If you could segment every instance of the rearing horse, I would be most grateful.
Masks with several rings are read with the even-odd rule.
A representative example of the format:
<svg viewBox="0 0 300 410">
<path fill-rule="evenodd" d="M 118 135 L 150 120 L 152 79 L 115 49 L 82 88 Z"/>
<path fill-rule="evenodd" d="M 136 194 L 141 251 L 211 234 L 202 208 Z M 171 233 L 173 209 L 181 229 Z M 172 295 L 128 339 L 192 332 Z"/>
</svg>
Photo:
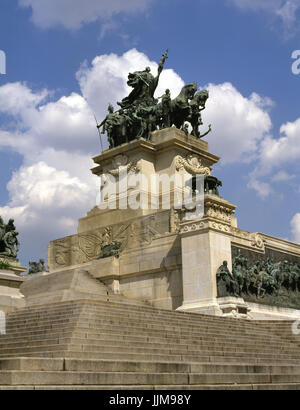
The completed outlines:
<svg viewBox="0 0 300 410">
<path fill-rule="evenodd" d="M 194 96 L 197 90 L 197 83 L 189 83 L 183 87 L 179 95 L 173 100 L 171 102 L 170 122 L 176 126 L 179 130 L 182 126 L 183 128 L 184 123 L 187 119 L 190 113 L 190 107 L 189 100 L 193 99 Z"/>
</svg>

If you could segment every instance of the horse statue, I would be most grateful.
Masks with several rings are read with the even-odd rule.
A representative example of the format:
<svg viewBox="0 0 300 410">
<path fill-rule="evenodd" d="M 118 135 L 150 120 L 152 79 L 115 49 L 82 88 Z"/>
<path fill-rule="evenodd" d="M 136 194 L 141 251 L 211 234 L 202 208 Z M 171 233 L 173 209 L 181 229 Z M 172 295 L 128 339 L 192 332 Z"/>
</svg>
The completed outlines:
<svg viewBox="0 0 300 410">
<path fill-rule="evenodd" d="M 170 123 L 175 125 L 179 129 L 183 129 L 185 121 L 187 121 L 190 114 L 190 104 L 189 100 L 192 100 L 197 90 L 197 83 L 189 83 L 183 87 L 180 93 L 176 98 L 171 101 L 170 116 Z"/>
</svg>

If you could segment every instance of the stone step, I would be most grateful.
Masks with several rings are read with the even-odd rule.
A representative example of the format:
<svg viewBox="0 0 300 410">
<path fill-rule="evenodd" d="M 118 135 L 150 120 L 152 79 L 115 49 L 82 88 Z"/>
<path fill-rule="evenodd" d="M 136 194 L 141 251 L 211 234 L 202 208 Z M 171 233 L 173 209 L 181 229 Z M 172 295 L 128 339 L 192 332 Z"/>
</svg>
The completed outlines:
<svg viewBox="0 0 300 410">
<path fill-rule="evenodd" d="M 8 327 L 8 332 L 10 333 L 14 331 L 12 330 L 19 331 L 17 330 L 21 327 L 17 327 L 13 329 Z M 282 339 L 279 338 L 277 339 L 273 337 L 272 339 L 272 343 L 274 341 L 280 340 L 282 344 Z M 52 327 L 56 324 L 56 325 L 60 325 L 62 323 L 58 322 L 58 323 L 53 323 L 52 321 Z M 175 329 L 173 328 L 167 328 L 167 330 L 170 330 L 174 332 Z M 218 334 L 217 335 L 213 335 L 211 336 L 219 337 L 222 335 Z M 29 331 L 29 330 L 33 330 L 33 327 L 28 328 L 30 329 L 26 329 Z M 70 319 L 67 319 L 68 323 L 70 322 Z M 243 335 L 243 337 L 246 337 L 246 335 Z M 152 328 L 151 326 L 152 330 L 154 330 L 153 327 Z M 117 324 L 120 325 L 120 322 Z M 158 330 L 161 332 L 161 329 Z M 190 331 L 193 329 L 189 329 Z M 253 338 L 253 334 L 252 332 L 252 336 Z M 103 323 L 108 323 L 106 322 L 105 322 Z M 45 325 L 44 325 L 42 326 L 47 326 Z M 23 325 L 24 327 L 24 322 Z M 148 331 L 148 326 L 147 329 Z M 291 344 L 292 346 L 292 341 Z M 176 330 L 178 330 L 177 328 Z M 257 334 L 256 336 L 258 336 Z M 75 326 L 75 323 L 74 324 Z M 182 331 L 182 328 L 181 329 Z M 266 338 L 267 340 L 267 337 Z"/>
<path fill-rule="evenodd" d="M 263 384 L 248 384 L 238 385 L 236 384 L 232 385 L 228 384 L 224 385 L 220 384 L 216 385 L 143 385 L 131 385 L 129 390 L 146 390 L 157 391 L 162 390 L 169 391 L 210 390 L 226 390 L 230 391 L 261 390 L 283 390 L 296 391 L 300 390 L 300 384 L 294 383 L 288 383 L 274 384 L 276 383 L 269 384 L 265 383 Z M 107 385 L 103 386 L 95 385 L 82 386 L 78 385 L 55 385 L 33 386 L 16 385 L 12 386 L 0 386 L 0 390 L 4 391 L 34 390 L 44 391 L 69 390 L 79 391 L 82 390 L 112 390 L 117 391 L 128 390 L 128 385 L 113 385 L 111 386 Z"/>
<path fill-rule="evenodd" d="M 2 345 L 10 342 L 11 341 L 16 342 L 20 341 L 37 340 L 45 338 L 63 336 L 66 334 L 75 336 L 77 335 L 86 338 L 101 338 L 108 339 L 113 338 L 117 340 L 120 337 L 125 340 L 132 340 L 137 339 L 151 342 L 162 341 L 180 343 L 194 344 L 200 342 L 218 342 L 222 340 L 224 344 L 232 343 L 229 337 L 223 338 L 218 335 L 204 334 L 169 333 L 163 332 L 142 331 L 140 330 L 133 333 L 132 328 L 122 329 L 111 327 L 94 328 L 90 327 L 75 327 L 75 325 L 63 327 L 58 326 L 46 329 L 35 331 L 9 333 L 0 337 L 0 344 Z M 268 344 L 269 347 L 279 348 L 284 347 L 295 349 L 295 344 L 288 344 L 283 340 L 274 340 L 270 341 L 263 339 L 255 341 L 255 345 L 258 346 Z M 235 339 L 238 344 L 248 344 L 249 337 L 240 337 Z"/>
<path fill-rule="evenodd" d="M 13 324 L 7 323 L 7 332 L 19 331 L 20 329 L 27 330 L 46 327 L 48 326 L 61 325 L 65 323 L 73 323 L 79 326 L 88 322 L 92 323 L 93 326 L 97 325 L 101 326 L 105 325 L 124 326 L 132 325 L 137 329 L 141 328 L 162 331 L 171 331 L 169 332 L 184 331 L 190 333 L 202 332 L 220 335 L 224 334 L 225 336 L 230 331 L 231 334 L 242 334 L 239 332 L 229 329 L 212 328 L 200 326 L 194 327 L 183 324 L 175 326 L 161 324 L 159 321 L 147 322 L 143 321 L 129 320 L 125 322 L 119 319 L 107 318 L 107 315 L 100 319 L 87 316 L 80 316 L 80 318 L 68 317 L 68 318 L 53 320 L 52 321 L 50 316 L 47 321 L 44 321 L 41 325 L 41 321 L 37 320 L 36 322 L 28 321 L 21 321 L 17 324 Z M 270 334 L 266 333 L 247 332 L 242 333 L 243 336 L 249 335 L 253 338 L 263 336 L 267 338 Z M 274 340 L 280 340 L 280 337 L 272 335 Z"/>
<path fill-rule="evenodd" d="M 12 359 L 0 359 L 0 371 L 16 370 L 29 371 L 57 371 L 80 372 L 126 372 L 166 373 L 195 373 L 199 374 L 214 373 L 242 373 L 287 374 L 300 374 L 300 366 L 284 365 L 258 365 L 211 363 L 174 363 L 158 362 L 136 361 L 89 360 L 69 359 L 54 359 L 32 358 L 16 358 Z"/>
<path fill-rule="evenodd" d="M 15 335 L 9 333 L 0 337 L 0 349 L 8 344 L 20 344 L 18 345 L 26 344 L 30 341 L 35 342 L 51 339 L 55 339 L 69 337 L 102 341 L 110 340 L 113 336 L 115 342 L 117 341 L 137 343 L 154 343 L 198 346 L 202 346 L 206 344 L 215 345 L 227 345 L 239 347 L 243 346 L 246 348 L 253 347 L 253 342 L 243 338 L 238 338 L 233 342 L 229 338 L 225 339 L 218 337 L 211 337 L 208 335 L 184 337 L 181 335 L 167 335 L 170 337 L 157 336 L 153 337 L 147 334 L 139 335 L 137 337 L 137 333 L 126 334 L 122 332 L 122 329 L 115 329 L 115 333 L 107 332 L 103 333 L 103 329 L 94 330 L 90 331 L 89 328 L 83 330 L 75 327 L 71 330 L 57 329 L 46 332 L 41 332 L 37 333 L 33 332 L 29 334 L 23 333 L 21 337 L 17 332 Z M 294 345 L 288 345 L 282 341 L 278 342 L 274 341 L 268 343 L 264 340 L 257 340 L 255 344 L 255 348 L 269 349 L 274 348 L 287 351 L 296 350 Z"/>
<path fill-rule="evenodd" d="M 208 351 L 212 352 L 218 351 L 226 353 L 226 352 L 245 353 L 253 353 L 258 352 L 257 348 L 249 348 L 242 346 L 232 345 L 225 346 L 220 343 L 218 344 L 210 345 L 209 343 L 197 345 L 151 343 L 147 343 L 146 347 L 144 342 L 131 342 L 109 341 L 109 347 L 116 349 L 117 347 L 121 351 L 126 351 L 133 349 L 136 351 L 148 351 L 159 350 L 163 353 L 173 352 L 177 354 L 194 353 L 204 351 Z M 2 354 L 13 352 L 19 353 L 29 351 L 38 347 L 43 347 L 45 346 L 51 348 L 58 345 L 77 346 L 83 350 L 94 348 L 98 348 L 106 351 L 108 342 L 88 339 L 60 338 L 58 339 L 49 339 L 33 341 L 25 343 L 21 343 L 9 344 L 0 348 L 0 354 Z M 294 357 L 299 355 L 296 352 L 282 349 L 277 351 L 282 355 L 291 355 Z M 273 349 L 264 348 L 259 350 L 259 354 L 269 354 L 273 353 Z"/>
<path fill-rule="evenodd" d="M 191 385 L 240 384 L 263 384 L 300 383 L 300 374 L 276 374 L 254 373 L 210 373 L 206 374 L 190 373 L 148 373 L 138 372 L 134 373 L 130 372 L 83 372 L 61 371 L 13 371 L 0 371 L 0 385 L 32 385 L 36 386 L 41 385 L 98 385 L 102 386 L 111 385 L 126 385 L 129 387 L 133 385 L 139 386 L 140 385 Z"/>
<path fill-rule="evenodd" d="M 184 316 L 187 320 L 195 319 L 198 323 L 200 319 L 203 322 L 207 320 L 210 323 L 216 322 L 219 326 L 221 322 L 224 326 L 224 318 L 210 317 L 203 315 L 194 314 L 190 313 L 176 312 L 172 312 L 164 310 L 160 310 L 153 308 L 149 307 L 151 313 L 158 317 L 160 312 L 165 315 L 166 314 L 173 318 L 177 316 L 179 320 L 182 320 Z M 265 331 L 266 327 L 262 323 L 258 321 L 242 321 L 230 318 L 226 318 L 226 327 L 229 328 L 229 323 L 234 323 L 235 327 L 238 322 L 243 324 L 243 327 L 247 327 L 252 330 L 255 326 L 258 331 Z M 46 317 L 49 316 L 49 309 L 60 309 L 66 306 L 72 306 L 69 301 L 67 304 L 63 303 L 59 303 L 55 308 L 51 305 L 45 309 L 45 307 L 43 307 L 46 313 Z M 104 302 L 92 301 L 96 303 L 97 307 L 91 305 L 91 301 L 83 301 L 97 311 L 99 305 L 102 306 L 108 306 Z M 22 309 L 22 313 L 27 310 L 33 312 L 38 312 L 43 308 L 40 306 L 38 307 Z M 110 309 L 112 305 L 113 305 L 115 309 L 124 310 L 124 306 L 120 307 L 118 304 L 110 304 Z M 293 322 L 294 321 L 285 322 L 285 326 L 289 325 L 289 329 Z M 279 326 L 281 322 L 277 321 L 274 321 L 275 328 Z M 138 310 L 145 316 L 144 308 L 143 307 L 143 311 Z M 127 307 L 131 310 L 131 305 Z M 76 306 L 79 307 L 80 303 Z M 21 311 L 17 312 L 18 315 Z M 222 319 L 222 322 L 219 320 Z M 272 330 L 272 328 L 269 329 Z"/>
<path fill-rule="evenodd" d="M 253 331 L 254 327 L 256 327 L 258 332 L 264 331 L 266 329 L 255 326 L 252 324 L 247 322 L 247 327 L 243 322 L 239 320 L 232 322 L 230 318 L 225 318 L 221 324 L 221 326 L 230 329 L 231 327 L 235 328 L 239 330 L 243 329 L 247 329 Z M 8 317 L 8 321 L 13 320 L 22 320 L 20 321 L 28 320 L 33 321 L 35 317 L 36 319 L 40 320 L 44 317 L 46 319 L 50 316 L 50 312 L 46 311 L 43 314 L 39 313 L 32 317 L 15 313 L 13 317 L 11 314 Z M 111 316 L 114 314 L 120 317 L 126 317 L 131 318 L 133 313 L 124 311 L 124 309 L 120 310 L 113 307 L 109 307 L 109 309 L 107 305 L 103 305 L 107 308 L 102 311 L 102 314 L 106 315 L 108 309 Z M 187 320 L 189 327 L 191 324 L 191 319 L 184 314 L 184 318 L 180 317 L 176 319 L 170 315 L 170 311 L 163 311 L 168 313 L 168 320 L 174 323 L 182 323 Z M 200 314 L 197 318 L 194 318 L 194 322 L 198 325 L 208 323 L 211 327 L 214 323 L 214 321 L 210 321 L 206 316 L 206 322 Z M 79 314 L 81 312 L 86 314 L 97 313 L 101 313 L 100 309 L 89 311 L 78 308 L 78 311 L 75 312 Z M 164 318 L 155 312 L 151 312 L 150 317 L 152 321 L 155 317 L 160 321 Z M 141 312 L 140 315 L 141 319 L 145 320 L 145 312 Z M 64 316 L 67 312 L 61 311 L 63 312 L 57 313 L 57 316 Z M 220 327 L 220 323 L 215 323 L 216 327 Z M 135 320 L 137 320 L 139 316 L 135 315 Z"/>
<path fill-rule="evenodd" d="M 241 342 L 230 343 L 230 340 L 226 343 L 217 338 L 213 341 L 209 340 L 198 340 L 194 343 L 184 341 L 182 344 L 173 341 L 173 338 L 162 338 L 159 342 L 156 340 L 147 339 L 147 346 L 154 345 L 163 347 L 168 346 L 173 347 L 173 346 L 191 349 L 193 350 L 206 347 L 216 348 L 222 346 L 225 350 L 231 347 L 238 350 L 256 351 L 259 347 L 261 351 L 271 351 L 275 348 L 282 353 L 298 353 L 299 349 L 290 348 L 282 344 L 273 345 L 271 344 L 266 345 L 257 343 L 253 346 L 247 343 Z M 50 335 L 41 336 L 35 339 L 29 337 L 19 342 L 13 339 L 11 339 L 9 344 L 6 337 L 8 336 L 0 338 L 0 351 L 7 347 L 11 348 L 19 346 L 19 347 L 31 345 L 32 346 L 39 344 L 41 345 L 50 343 L 55 344 L 60 343 L 71 342 L 71 339 L 66 339 L 61 332 L 57 333 L 58 337 L 54 337 Z M 77 338 L 74 339 L 74 334 L 71 330 L 69 335 L 73 337 L 73 339 L 79 343 L 90 343 L 106 344 L 106 340 L 110 340 L 110 335 L 102 336 L 93 340 L 93 335 L 88 334 L 89 337 Z M 112 344 L 133 345 L 138 347 L 139 345 L 146 346 L 144 341 L 133 341 L 134 335 L 129 337 L 126 341 L 123 334 L 122 338 L 118 342 L 117 336 Z"/>
<path fill-rule="evenodd" d="M 213 317 L 202 315 L 190 313 L 189 314 L 181 312 L 173 312 L 165 310 L 161 310 L 150 307 L 146 309 L 150 310 L 150 314 L 154 315 L 157 317 L 161 314 L 173 319 L 177 317 L 181 322 L 184 317 L 189 320 L 194 319 L 198 322 L 201 321 L 207 321 L 211 323 L 215 322 L 217 325 L 222 324 L 224 325 L 224 318 Z M 226 326 L 229 327 L 231 322 L 236 326 L 249 327 L 249 329 L 253 329 L 254 324 L 258 329 L 261 328 L 260 323 L 258 322 L 243 321 L 229 318 L 226 318 Z M 48 308 L 42 307 L 28 308 L 24 309 L 13 314 L 15 315 L 21 312 L 32 311 L 36 312 L 44 308 L 46 316 L 48 316 L 50 312 L 49 310 L 52 305 Z M 119 304 L 110 304 L 110 309 L 112 305 L 115 310 L 124 311 L 124 306 L 120 306 Z M 94 301 L 99 306 L 108 306 L 103 302 Z M 63 308 L 64 304 L 62 303 L 57 306 L 58 310 L 59 309 Z M 143 310 L 139 310 L 144 317 L 145 314 L 144 307 Z M 132 306 L 128 305 L 125 307 L 132 311 Z M 93 309 L 97 309 L 98 307 L 92 306 Z M 72 305 L 69 301 L 69 306 L 73 306 Z M 290 324 L 294 323 L 291 320 Z M 76 305 L 80 307 L 80 304 Z M 88 301 L 83 301 L 86 303 Z M 219 320 L 222 319 L 222 321 Z"/>
<path fill-rule="evenodd" d="M 217 389 L 221 386 L 227 390 L 275 388 L 300 389 L 300 347 L 291 332 L 292 321 L 270 323 L 266 326 L 260 322 L 208 316 L 181 312 L 174 312 L 143 305 L 117 302 L 111 301 L 80 300 L 75 302 L 63 302 L 41 306 L 34 306 L 16 311 L 7 315 L 7 334 L 0 337 L 0 390 L 29 388 L 36 389 L 86 389 L 125 388 L 150 389 L 171 387 L 186 389 Z"/>
<path fill-rule="evenodd" d="M 6 349 L 2 349 L 0 355 L 4 357 L 9 354 L 21 355 L 25 353 L 33 353 L 59 350 L 64 351 L 101 352 L 105 353 L 108 355 L 112 353 L 130 353 L 134 350 L 135 353 L 144 353 L 174 355 L 180 355 L 183 357 L 188 357 L 192 358 L 200 354 L 206 356 L 224 356 L 245 355 L 248 357 L 253 357 L 273 359 L 295 359 L 299 358 L 299 354 L 290 354 L 275 352 L 263 352 L 254 350 L 252 351 L 248 351 L 231 348 L 227 349 L 217 348 L 219 349 L 181 349 L 177 347 L 169 347 L 163 348 L 155 346 L 132 347 L 130 344 L 126 346 L 121 344 L 117 346 L 111 346 L 85 343 L 81 344 L 70 344 L 54 343 L 51 345 L 49 344 L 16 348 L 18 347 L 13 348 L 7 347 Z"/>
<path fill-rule="evenodd" d="M 298 349 L 292 348 L 282 343 L 270 343 L 268 344 L 256 342 L 254 347 L 252 343 L 237 340 L 233 342 L 229 340 L 225 341 L 220 338 L 216 338 L 213 340 L 207 340 L 204 336 L 200 339 L 194 339 L 194 343 L 187 339 L 181 343 L 177 342 L 180 338 L 174 341 L 174 338 L 162 338 L 153 340 L 149 337 L 139 340 L 134 339 L 135 334 L 129 336 L 119 335 L 114 335 L 114 339 L 111 343 L 118 345 L 122 341 L 122 345 L 143 346 L 155 345 L 163 347 L 168 346 L 179 346 L 183 348 L 197 349 L 207 346 L 214 348 L 222 345 L 224 348 L 231 347 L 238 349 L 253 350 L 259 349 L 265 351 L 271 350 L 275 347 L 278 351 L 293 352 L 298 352 Z M 112 336 L 108 334 L 104 335 L 100 333 L 97 337 L 90 333 L 80 333 L 85 337 L 75 337 L 74 332 L 70 331 L 68 337 L 61 332 L 42 335 L 36 338 L 31 337 L 23 338 L 17 340 L 8 335 L 4 336 L 0 338 L 0 350 L 8 346 L 11 347 L 19 347 L 26 346 L 30 343 L 33 346 L 37 344 L 70 343 L 96 343 L 105 344 Z"/>
<path fill-rule="evenodd" d="M 105 334 L 101 331 L 75 330 L 66 330 L 62 329 L 61 331 L 42 332 L 20 335 L 17 333 L 14 335 L 5 335 L 0 338 L 0 349 L 4 346 L 10 345 L 19 346 L 23 344 L 27 345 L 28 343 L 42 341 L 46 339 L 69 338 L 73 337 L 83 339 L 95 339 L 99 341 L 110 341 L 113 336 L 114 341 L 150 343 L 169 343 L 181 345 L 184 344 L 202 346 L 204 344 L 208 344 L 214 346 L 219 344 L 232 346 L 232 339 L 229 337 L 221 341 L 219 337 L 210 337 L 204 336 L 192 338 L 193 337 L 164 337 L 132 334 L 120 334 L 119 330 Z M 253 346 L 253 345 L 248 338 L 243 339 L 241 337 L 233 342 L 235 346 Z M 269 342 L 267 346 L 277 348 L 280 350 L 290 351 L 295 349 L 288 348 L 284 342 L 280 343 L 271 343 Z M 265 340 L 264 341 L 256 342 L 255 346 L 264 348 L 266 344 Z"/>
<path fill-rule="evenodd" d="M 201 354 L 185 356 L 186 355 L 167 355 L 140 353 L 111 353 L 109 354 L 101 352 L 95 352 L 69 351 L 55 350 L 57 351 L 34 352 L 19 356 L 50 358 L 73 358 L 89 360 L 89 359 L 98 360 L 107 360 L 108 358 L 111 360 L 132 361 L 136 360 L 145 361 L 180 362 L 184 362 L 188 363 L 192 362 L 199 363 L 203 362 L 208 363 L 240 363 L 248 365 L 258 364 L 261 365 L 293 365 L 297 366 L 300 365 L 300 359 L 288 359 L 285 357 L 281 359 L 276 356 L 260 358 L 255 355 L 250 356 L 243 354 L 234 354 L 233 356 L 227 355 L 218 355 L 210 356 L 209 354 L 205 355 Z M 5 358 L 9 357 L 16 358 L 15 353 L 10 355 L 5 355 Z"/>
</svg>

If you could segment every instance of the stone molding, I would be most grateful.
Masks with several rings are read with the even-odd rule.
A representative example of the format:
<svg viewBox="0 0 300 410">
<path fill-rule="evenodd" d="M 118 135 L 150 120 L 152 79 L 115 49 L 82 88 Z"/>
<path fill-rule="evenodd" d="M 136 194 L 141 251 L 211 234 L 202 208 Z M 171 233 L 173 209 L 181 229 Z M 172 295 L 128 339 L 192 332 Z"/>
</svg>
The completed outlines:
<svg viewBox="0 0 300 410">
<path fill-rule="evenodd" d="M 220 223 L 211 219 L 207 218 L 203 218 L 202 220 L 198 221 L 191 221 L 181 224 L 180 231 L 181 234 L 190 233 L 205 230 L 211 229 L 212 230 L 216 230 L 227 234 L 231 234 L 231 227 L 226 224 Z"/>
<path fill-rule="evenodd" d="M 263 238 L 263 236 L 258 233 L 251 233 L 247 231 L 242 230 L 238 228 L 233 227 L 231 228 L 232 238 L 232 243 L 236 246 L 251 249 L 253 249 L 260 252 L 265 253 L 265 242 Z"/>
<path fill-rule="evenodd" d="M 220 220 L 225 223 L 232 224 L 232 216 L 235 212 L 236 207 L 228 202 L 220 199 L 218 197 L 206 196 L 204 200 L 204 212 L 205 216 L 215 219 Z"/>
<path fill-rule="evenodd" d="M 209 217 L 205 217 L 202 219 L 197 221 L 193 221 L 185 222 L 180 225 L 180 234 L 189 234 L 200 231 L 211 230 L 218 231 L 224 234 L 231 236 L 231 240 L 233 245 L 254 250 L 264 253 L 265 251 L 265 242 L 261 234 L 255 233 L 251 233 L 229 225 L 218 221 Z"/>
</svg>

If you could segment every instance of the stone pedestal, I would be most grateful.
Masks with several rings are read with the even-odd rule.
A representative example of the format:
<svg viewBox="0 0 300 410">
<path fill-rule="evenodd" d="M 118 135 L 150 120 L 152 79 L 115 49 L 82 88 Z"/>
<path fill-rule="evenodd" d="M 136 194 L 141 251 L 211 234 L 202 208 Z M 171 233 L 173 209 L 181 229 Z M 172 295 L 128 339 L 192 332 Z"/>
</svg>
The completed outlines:
<svg viewBox="0 0 300 410">
<path fill-rule="evenodd" d="M 250 319 L 252 318 L 250 306 L 245 302 L 243 298 L 229 297 L 224 297 L 222 298 L 218 298 L 218 303 L 219 307 L 222 312 L 222 316 L 227 317 L 239 318 Z"/>
<path fill-rule="evenodd" d="M 207 314 L 222 314 L 217 299 L 217 292 L 216 273 L 223 261 L 227 261 L 229 269 L 232 270 L 231 233 L 231 227 L 234 222 L 231 217 L 235 210 L 235 206 L 219 197 L 207 195 L 205 198 L 205 213 L 204 217 L 198 220 L 192 220 L 182 223 L 180 232 L 181 236 L 182 260 L 183 298 L 183 304 L 177 310 L 188 311 L 192 311 Z"/>
<path fill-rule="evenodd" d="M 22 267 L 17 260 L 5 258 L 1 258 L 0 260 L 10 265 L 10 267 L 4 270 L 0 270 L 0 310 L 6 312 L 19 308 L 24 306 L 24 297 L 20 291 L 20 287 L 24 280 L 24 278 L 19 275 L 27 270 L 27 267 Z"/>
</svg>

